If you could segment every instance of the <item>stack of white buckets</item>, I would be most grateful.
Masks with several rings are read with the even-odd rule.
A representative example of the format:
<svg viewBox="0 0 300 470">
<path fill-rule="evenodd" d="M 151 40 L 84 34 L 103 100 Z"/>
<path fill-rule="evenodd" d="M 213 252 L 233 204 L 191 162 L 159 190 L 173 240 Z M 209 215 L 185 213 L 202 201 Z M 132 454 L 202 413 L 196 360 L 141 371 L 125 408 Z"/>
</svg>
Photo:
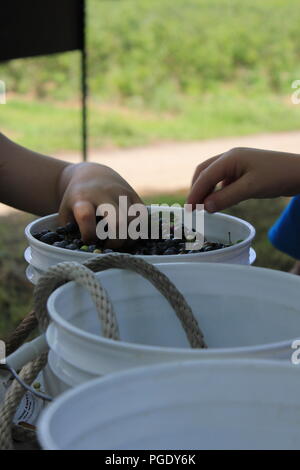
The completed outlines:
<svg viewBox="0 0 300 470">
<path fill-rule="evenodd" d="M 198 254 L 154 257 L 143 257 L 148 261 L 162 263 L 156 266 L 168 276 L 187 300 L 204 334 L 208 349 L 202 350 L 190 349 L 181 326 L 170 306 L 148 281 L 131 272 L 112 270 L 96 274 L 111 299 L 118 319 L 121 341 L 115 341 L 103 338 L 94 305 L 88 293 L 72 282 L 56 290 L 49 299 L 48 308 L 52 321 L 47 332 L 47 340 L 50 348 L 49 361 L 45 374 L 48 392 L 56 396 L 71 388 L 57 399 L 44 412 L 39 425 L 39 436 L 43 447 L 48 449 L 91 448 L 115 449 L 286 448 L 300 448 L 298 429 L 300 422 L 300 411 L 297 406 L 300 377 L 296 366 L 291 363 L 293 340 L 300 336 L 299 277 L 285 273 L 247 266 L 256 258 L 251 246 L 255 233 L 253 227 L 241 220 L 222 214 L 206 215 L 205 231 L 208 240 L 226 242 L 229 231 L 232 241 L 244 240 L 223 250 Z M 57 226 L 56 215 L 33 222 L 25 231 L 30 247 L 25 253 L 30 265 L 27 274 L 34 283 L 42 271 L 60 261 L 71 260 L 82 261 L 94 255 L 64 250 L 43 244 L 32 236 L 33 232 Z"/>
</svg>

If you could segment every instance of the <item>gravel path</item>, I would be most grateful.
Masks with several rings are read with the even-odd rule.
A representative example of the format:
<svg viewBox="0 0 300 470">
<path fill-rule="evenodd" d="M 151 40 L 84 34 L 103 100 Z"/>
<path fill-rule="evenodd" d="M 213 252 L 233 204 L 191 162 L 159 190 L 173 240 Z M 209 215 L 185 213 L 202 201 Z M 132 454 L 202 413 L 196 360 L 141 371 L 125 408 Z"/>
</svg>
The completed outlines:
<svg viewBox="0 0 300 470">
<path fill-rule="evenodd" d="M 179 190 L 184 190 L 189 187 L 193 172 L 197 164 L 212 156 L 223 152 L 233 147 L 242 146 L 262 148 L 296 153 L 300 153 L 300 131 L 271 134 L 263 134 L 241 137 L 223 138 L 207 140 L 196 142 L 175 142 L 158 144 L 147 147 L 113 150 L 91 150 L 89 160 L 110 166 L 118 172 L 141 194 L 172 192 Z M 79 162 L 81 157 L 79 153 L 62 153 L 54 156 L 72 162 Z M 6 206 L 0 205 L 0 215 L 10 210 Z"/>
</svg>

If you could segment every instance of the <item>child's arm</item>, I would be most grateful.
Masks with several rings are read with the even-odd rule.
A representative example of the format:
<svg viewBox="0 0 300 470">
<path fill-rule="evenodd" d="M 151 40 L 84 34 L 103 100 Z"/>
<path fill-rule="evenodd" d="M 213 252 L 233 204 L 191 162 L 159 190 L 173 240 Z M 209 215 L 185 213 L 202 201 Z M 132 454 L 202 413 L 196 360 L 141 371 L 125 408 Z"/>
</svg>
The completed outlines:
<svg viewBox="0 0 300 470">
<path fill-rule="evenodd" d="M 12 142 L 0 133 L 0 201 L 13 207 L 39 215 L 45 215 L 59 211 L 62 224 L 74 217 L 79 225 L 83 239 L 87 241 L 95 239 L 96 233 L 96 224 L 95 217 L 96 207 L 103 202 L 118 206 L 118 196 L 123 195 L 128 196 L 128 204 L 141 202 L 138 196 L 125 180 L 117 173 L 103 165 L 92 163 L 71 164 L 33 152 Z"/>
<path fill-rule="evenodd" d="M 57 211 L 59 204 L 59 194 L 58 190 L 61 175 L 63 171 L 68 165 L 68 163 L 38 154 L 16 144 L 11 141 L 2 134 L 0 134 L 0 201 L 6 204 L 31 213 L 42 215 Z"/>
<path fill-rule="evenodd" d="M 294 154 L 247 148 L 236 148 L 207 160 L 198 166 L 193 177 L 192 186 L 187 202 L 191 204 L 204 203 L 206 210 L 210 212 L 221 210 L 250 198 L 268 198 L 282 196 L 292 196 L 300 193 L 300 155 Z M 217 183 L 222 183 L 221 188 L 214 192 Z"/>
</svg>

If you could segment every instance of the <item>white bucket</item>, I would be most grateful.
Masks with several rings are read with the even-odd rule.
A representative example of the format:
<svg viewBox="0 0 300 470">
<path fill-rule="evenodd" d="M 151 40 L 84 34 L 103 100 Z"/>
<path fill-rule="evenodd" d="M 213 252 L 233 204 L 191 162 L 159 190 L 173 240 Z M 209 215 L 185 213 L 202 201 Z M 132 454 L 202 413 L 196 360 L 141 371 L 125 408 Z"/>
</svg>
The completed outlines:
<svg viewBox="0 0 300 470">
<path fill-rule="evenodd" d="M 181 255 L 146 255 L 140 257 L 154 264 L 160 263 L 181 262 L 210 262 L 242 264 L 252 264 L 256 258 L 255 251 L 250 247 L 255 235 L 255 229 L 247 222 L 241 219 L 228 215 L 220 213 L 212 214 L 204 213 L 204 221 L 205 237 L 210 241 L 228 243 L 228 233 L 230 232 L 232 242 L 237 244 L 218 250 L 200 253 Z M 29 265 L 27 272 L 27 276 L 30 281 L 35 284 L 41 274 L 51 266 L 63 261 L 75 261 L 82 263 L 96 256 L 104 256 L 90 253 L 69 250 L 48 245 L 34 238 L 31 233 L 42 231 L 44 229 L 56 229 L 58 225 L 58 215 L 54 214 L 39 219 L 33 222 L 26 227 L 25 232 L 29 245 L 25 252 L 25 258 Z M 164 211 L 173 212 L 181 211 L 181 208 L 172 208 L 166 207 Z"/>
<path fill-rule="evenodd" d="M 192 359 L 259 358 L 291 360 L 293 338 L 300 338 L 300 311 L 299 296 L 300 278 L 291 274 L 260 268 L 249 268 L 245 266 L 203 263 L 158 264 L 159 269 L 166 274 L 184 296 L 191 307 L 203 333 L 209 349 L 191 349 L 181 325 L 170 305 L 149 282 L 133 272 L 114 270 L 98 273 L 97 277 L 111 298 L 118 319 L 121 342 L 101 337 L 99 320 L 89 293 L 73 282 L 59 288 L 49 297 L 48 308 L 52 321 L 47 331 L 47 340 L 50 347 L 49 367 L 57 380 L 57 389 L 54 379 L 52 393 L 57 394 L 63 390 L 99 376 L 126 369 L 163 362 L 171 362 Z"/>
<path fill-rule="evenodd" d="M 197 361 L 158 365 L 110 375 L 84 384 L 62 395 L 43 412 L 38 424 L 38 437 L 43 448 L 49 450 L 103 449 L 107 450 L 194 449 L 300 449 L 300 409 L 299 402 L 300 376 L 298 366 L 270 361 L 231 360 L 227 361 Z"/>
</svg>

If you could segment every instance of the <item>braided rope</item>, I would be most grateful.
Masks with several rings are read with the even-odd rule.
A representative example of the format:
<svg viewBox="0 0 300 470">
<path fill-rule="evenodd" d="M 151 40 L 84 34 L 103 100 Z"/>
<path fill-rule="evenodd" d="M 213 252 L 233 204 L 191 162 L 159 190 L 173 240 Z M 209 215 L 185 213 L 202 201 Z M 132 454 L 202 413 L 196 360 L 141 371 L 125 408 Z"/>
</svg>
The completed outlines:
<svg viewBox="0 0 300 470">
<path fill-rule="evenodd" d="M 24 425 L 18 425 L 12 424 L 12 437 L 14 444 L 15 450 L 41 450 L 40 445 L 38 441 L 35 425 L 32 429 L 22 426 Z"/>
<path fill-rule="evenodd" d="M 182 295 L 170 280 L 164 274 L 151 264 L 149 264 L 142 259 L 129 255 L 124 255 L 114 254 L 98 258 L 94 258 L 83 265 L 75 262 L 64 262 L 50 268 L 46 273 L 42 275 L 35 289 L 34 296 L 34 305 L 35 311 L 40 327 L 44 332 L 47 327 L 49 322 L 47 311 L 47 300 L 50 294 L 59 286 L 69 280 L 73 280 L 87 289 L 94 301 L 102 327 L 102 332 L 103 336 L 113 339 L 119 339 L 119 332 L 115 313 L 106 292 L 102 287 L 96 277 L 91 271 L 97 272 L 113 268 L 129 269 L 141 275 L 150 281 L 162 294 L 168 301 L 175 311 L 186 333 L 192 348 L 201 348 L 205 347 L 203 335 L 193 314 L 191 309 Z"/>
<path fill-rule="evenodd" d="M 144 261 L 143 259 L 131 255 L 113 254 L 98 258 L 93 258 L 84 264 L 93 271 L 97 272 L 113 268 L 125 269 L 133 271 L 141 275 L 153 284 L 156 288 L 168 301 L 174 310 L 182 325 L 185 331 L 190 344 L 192 348 L 205 348 L 206 346 L 202 332 L 190 307 L 183 296 L 165 274 L 160 271 L 153 265 Z"/>
<path fill-rule="evenodd" d="M 36 328 L 38 324 L 34 311 L 31 311 L 22 321 L 17 327 L 16 329 L 6 342 L 6 354 L 9 355 L 21 346 L 30 333 Z"/>
<path fill-rule="evenodd" d="M 12 436 L 12 421 L 20 402 L 26 391 L 16 380 L 14 380 L 6 393 L 4 401 L 0 408 L 0 450 L 13 450 L 14 448 Z M 43 369 L 47 362 L 47 353 L 44 353 L 39 357 L 22 368 L 22 369 L 19 375 L 29 386 L 34 380 L 40 371 Z"/>
<path fill-rule="evenodd" d="M 101 324 L 103 337 L 119 340 L 119 331 L 115 313 L 105 290 L 100 284 L 93 272 L 99 272 L 111 268 L 128 269 L 141 275 L 152 283 L 168 301 L 173 308 L 185 331 L 192 348 L 206 348 L 202 333 L 191 309 L 182 295 L 168 278 L 154 266 L 137 257 L 130 255 L 115 254 L 92 259 L 83 265 L 75 262 L 64 262 L 50 268 L 39 280 L 34 292 L 34 307 L 35 315 L 41 330 L 45 331 L 49 322 L 47 311 L 47 301 L 49 296 L 54 290 L 68 281 L 73 280 L 88 290 L 95 304 Z M 11 424 L 18 405 L 25 392 L 20 384 L 15 379 L 7 392 L 3 403 L 0 409 L 0 449 L 13 449 L 12 429 L 16 430 Z M 43 353 L 40 357 L 23 367 L 19 375 L 26 383 L 31 384 L 35 378 L 47 363 L 47 353 Z M 28 332 L 35 324 L 32 318 L 27 323 Z"/>
<path fill-rule="evenodd" d="M 12 437 L 14 441 L 32 443 L 38 446 L 37 437 L 35 427 L 32 428 L 32 429 L 24 427 L 21 425 L 14 425 L 13 423 L 12 428 Z"/>
<path fill-rule="evenodd" d="M 73 280 L 88 290 L 95 304 L 99 317 L 102 328 L 102 333 L 105 337 L 117 340 L 119 339 L 119 332 L 115 313 L 106 292 L 99 283 L 94 273 L 89 269 L 83 265 L 75 262 L 62 262 L 51 268 L 44 274 L 40 278 L 34 292 L 34 308 L 41 330 L 45 331 L 48 325 L 49 321 L 47 310 L 47 301 L 50 294 L 59 286 L 65 282 Z"/>
</svg>

